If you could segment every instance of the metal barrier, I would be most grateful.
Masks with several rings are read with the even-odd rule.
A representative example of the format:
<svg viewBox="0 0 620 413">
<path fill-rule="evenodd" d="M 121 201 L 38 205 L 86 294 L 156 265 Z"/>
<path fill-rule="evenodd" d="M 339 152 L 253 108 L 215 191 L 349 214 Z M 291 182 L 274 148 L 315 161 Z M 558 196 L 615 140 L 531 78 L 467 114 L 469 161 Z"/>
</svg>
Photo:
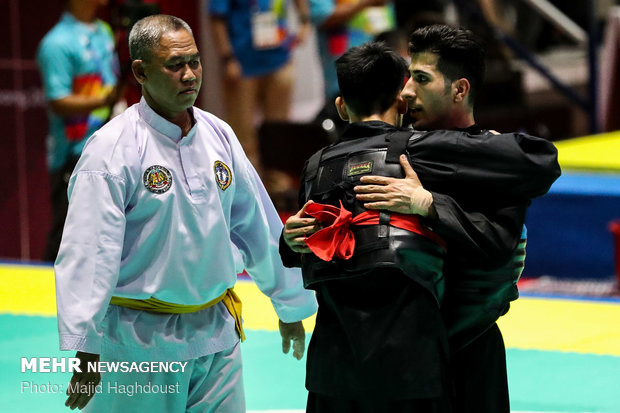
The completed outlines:
<svg viewBox="0 0 620 413">
<path fill-rule="evenodd" d="M 493 30 L 494 36 L 508 47 L 520 58 L 547 80 L 556 89 L 588 114 L 590 129 L 591 134 L 599 132 L 597 112 L 598 70 L 597 58 L 598 30 L 596 23 L 595 2 L 588 2 L 588 10 L 589 34 L 547 0 L 522 0 L 539 13 L 556 28 L 576 42 L 578 46 L 587 46 L 588 62 L 588 92 L 586 97 L 583 96 L 571 86 L 564 83 L 556 76 L 530 51 L 488 18 L 483 11 L 476 7 L 472 7 L 472 2 L 468 0 L 454 0 L 461 8 L 469 11 L 478 18 L 483 20 Z"/>
</svg>

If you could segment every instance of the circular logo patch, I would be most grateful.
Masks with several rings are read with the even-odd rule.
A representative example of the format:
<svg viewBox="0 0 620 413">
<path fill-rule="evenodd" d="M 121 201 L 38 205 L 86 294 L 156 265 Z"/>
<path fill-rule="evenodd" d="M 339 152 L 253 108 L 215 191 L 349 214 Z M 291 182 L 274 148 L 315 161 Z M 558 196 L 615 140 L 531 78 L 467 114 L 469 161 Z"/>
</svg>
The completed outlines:
<svg viewBox="0 0 620 413">
<path fill-rule="evenodd" d="M 146 188 L 150 191 L 154 193 L 159 194 L 163 193 L 169 190 L 172 184 L 172 176 L 169 170 L 162 166 L 158 165 L 153 165 L 146 170 L 143 175 L 143 182 Z"/>
<path fill-rule="evenodd" d="M 214 170 L 216 181 L 218 186 L 223 190 L 227 189 L 230 185 L 232 180 L 232 175 L 230 170 L 228 166 L 219 160 L 214 163 Z"/>
</svg>

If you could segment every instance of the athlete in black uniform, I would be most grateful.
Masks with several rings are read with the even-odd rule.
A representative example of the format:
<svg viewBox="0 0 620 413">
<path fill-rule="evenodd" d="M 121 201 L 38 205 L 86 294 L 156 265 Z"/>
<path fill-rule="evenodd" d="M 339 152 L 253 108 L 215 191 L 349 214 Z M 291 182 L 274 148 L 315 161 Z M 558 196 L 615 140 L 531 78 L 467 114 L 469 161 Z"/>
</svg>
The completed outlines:
<svg viewBox="0 0 620 413">
<path fill-rule="evenodd" d="M 407 105 L 399 96 L 407 63 L 382 45 L 368 44 L 350 50 L 338 60 L 337 65 L 341 95 L 336 101 L 339 114 L 351 123 L 337 143 L 323 149 L 307 162 L 303 172 L 300 199 L 301 210 L 287 221 L 281 242 L 281 255 L 286 266 L 302 265 L 306 287 L 316 290 L 319 307 L 315 329 L 309 346 L 306 385 L 309 391 L 307 412 L 449 412 L 452 392 L 449 373 L 447 336 L 440 310 L 444 287 L 443 268 L 446 251 L 466 251 L 462 259 L 481 260 L 491 254 L 501 260 L 510 255 L 519 238 L 524 214 L 502 212 L 512 205 L 526 204 L 531 198 L 545 193 L 558 174 L 555 148 L 545 140 L 521 134 L 472 136 L 466 132 L 444 131 L 421 133 L 399 130 L 396 126 Z M 397 213 L 370 213 L 356 197 L 354 190 L 362 177 L 370 174 L 396 178 L 406 177 L 409 191 L 413 180 L 418 185 L 410 193 L 407 205 L 401 204 Z M 426 227 L 425 220 L 451 227 L 444 238 Z M 485 217 L 503 213 L 504 220 L 499 224 Z M 440 208 L 433 206 L 435 193 L 443 194 Z M 330 227 L 319 229 L 333 223 L 323 217 L 330 214 L 337 218 Z M 467 209 L 460 207 L 460 200 L 467 200 Z M 335 238 L 344 238 L 342 243 L 330 242 Z M 350 228 L 356 245 L 351 245 Z M 322 207 L 323 203 L 337 208 Z"/>
<path fill-rule="evenodd" d="M 487 217 L 472 216 L 488 241 L 487 252 L 479 257 L 469 253 L 468 242 L 462 236 L 468 234 L 460 228 L 461 219 L 453 216 L 453 201 L 440 193 L 433 193 L 433 204 L 440 218 L 426 222 L 447 239 L 460 238 L 459 248 L 449 249 L 445 270 L 446 292 L 442 310 L 449 334 L 453 374 L 455 386 L 454 410 L 460 413 L 510 413 L 504 341 L 495 321 L 508 311 L 510 301 L 519 297 L 516 283 L 524 266 L 525 252 L 525 228 L 516 224 L 523 219 L 530 201 L 499 204 L 491 191 L 484 200 L 457 197 L 459 206 L 469 211 L 476 211 L 481 205 Z M 411 76 L 400 95 L 407 101 L 415 129 L 425 130 L 448 129 L 463 131 L 475 137 L 488 133 L 476 125 L 473 112 L 475 96 L 479 89 L 485 72 L 483 47 L 471 32 L 442 25 L 434 25 L 417 30 L 410 35 L 409 49 L 412 59 L 409 69 Z M 417 184 L 409 180 L 387 181 L 382 178 L 366 177 L 371 186 L 358 188 L 366 207 L 398 211 L 398 205 Z M 509 255 L 499 254 L 494 245 L 504 245 L 507 252 L 514 248 Z M 482 163 L 492 171 L 496 168 L 492 159 L 482 159 Z M 557 163 L 542 163 L 556 174 L 560 173 Z M 484 184 L 489 174 L 480 176 L 479 183 Z M 518 167 L 519 161 L 513 159 L 513 166 Z M 498 225 L 510 234 L 496 229 Z M 427 186 L 432 192 L 436 188 Z M 537 180 L 533 174 L 530 179 Z"/>
</svg>

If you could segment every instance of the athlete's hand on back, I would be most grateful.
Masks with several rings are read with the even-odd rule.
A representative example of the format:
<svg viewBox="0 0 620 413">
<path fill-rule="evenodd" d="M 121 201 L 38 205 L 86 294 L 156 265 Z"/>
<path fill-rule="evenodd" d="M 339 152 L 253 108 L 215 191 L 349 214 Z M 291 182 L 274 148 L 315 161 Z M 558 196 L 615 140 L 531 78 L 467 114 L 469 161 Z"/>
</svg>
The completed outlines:
<svg viewBox="0 0 620 413">
<path fill-rule="evenodd" d="M 310 253 L 311 251 L 305 243 L 305 239 L 310 235 L 316 232 L 322 228 L 316 219 L 305 215 L 305 210 L 306 206 L 314 202 L 309 200 L 303 207 L 303 208 L 294 215 L 288 218 L 284 225 L 283 236 L 286 243 L 294 252 L 303 253 Z"/>
<path fill-rule="evenodd" d="M 358 200 L 364 202 L 364 207 L 370 209 L 386 210 L 399 213 L 408 214 L 417 214 L 423 216 L 427 216 L 431 213 L 433 198 L 431 193 L 424 189 L 416 173 L 411 166 L 406 155 L 400 155 L 400 163 L 405 172 L 405 178 L 397 178 L 369 175 L 361 178 L 361 184 L 354 188 Z"/>
</svg>

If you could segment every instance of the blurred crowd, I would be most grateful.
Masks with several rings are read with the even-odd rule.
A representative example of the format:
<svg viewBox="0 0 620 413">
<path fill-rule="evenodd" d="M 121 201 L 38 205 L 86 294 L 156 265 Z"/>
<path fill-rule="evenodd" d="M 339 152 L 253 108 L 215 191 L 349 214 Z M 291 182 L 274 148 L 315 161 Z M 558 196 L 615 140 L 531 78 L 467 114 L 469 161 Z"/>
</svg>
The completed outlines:
<svg viewBox="0 0 620 413">
<path fill-rule="evenodd" d="M 350 48 L 372 40 L 383 41 L 407 59 L 407 35 L 417 28 L 430 24 L 445 23 L 469 28 L 487 43 L 487 84 L 476 103 L 479 107 L 521 103 L 523 99 L 523 89 L 517 69 L 511 63 L 512 51 L 498 38 L 508 36 L 534 53 L 573 42 L 526 2 L 511 0 L 305 0 L 206 0 L 208 38 L 217 57 L 217 61 L 203 61 L 203 66 L 218 65 L 222 95 L 223 118 L 231 125 L 249 158 L 261 176 L 279 209 L 294 210 L 296 206 L 297 178 L 305 159 L 316 149 L 336 138 L 344 126 L 332 104 L 339 93 L 334 61 Z M 162 12 L 163 1 L 117 0 L 67 0 L 64 15 L 40 43 L 37 59 L 43 82 L 50 122 L 48 142 L 48 166 L 51 178 L 53 221 L 44 258 L 49 261 L 55 256 L 67 207 L 65 194 L 70 173 L 88 136 L 116 113 L 140 100 L 140 88 L 131 73 L 127 35 L 134 22 L 145 16 Z M 295 73 L 294 48 L 314 39 L 324 85 L 322 106 L 303 130 L 290 125 Z M 592 2 L 551 0 L 549 3 L 587 32 L 598 30 L 604 19 L 599 10 L 605 6 L 593 7 Z M 278 148 L 278 138 L 266 144 L 260 140 L 273 133 L 288 135 L 279 139 L 300 139 L 292 146 L 298 154 L 283 153 L 287 145 Z M 72 51 L 57 45 L 66 37 L 83 38 L 85 42 L 76 42 Z M 309 134 L 314 145 L 303 138 Z"/>
</svg>

